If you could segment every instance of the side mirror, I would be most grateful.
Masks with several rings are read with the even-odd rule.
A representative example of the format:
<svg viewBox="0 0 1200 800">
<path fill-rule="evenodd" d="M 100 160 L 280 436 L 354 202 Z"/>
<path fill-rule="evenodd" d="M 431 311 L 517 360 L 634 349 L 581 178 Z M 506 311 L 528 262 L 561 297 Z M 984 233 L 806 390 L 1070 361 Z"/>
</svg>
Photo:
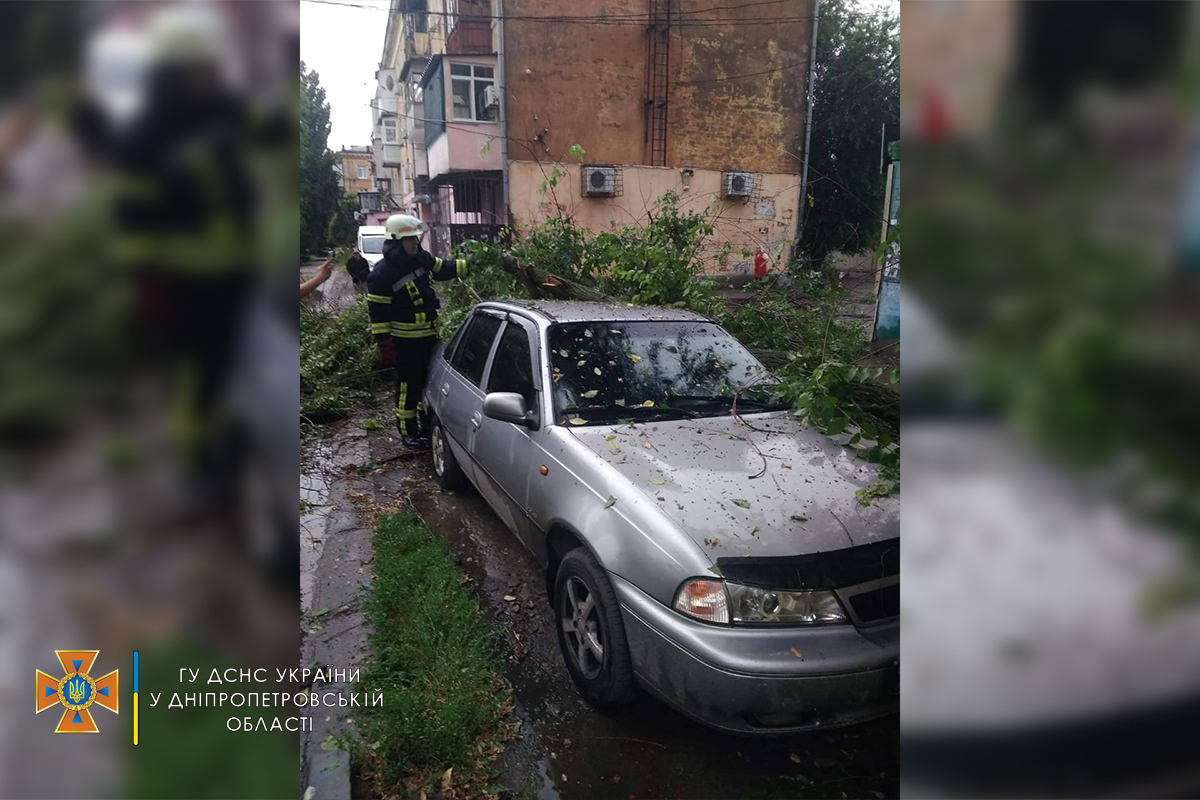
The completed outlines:
<svg viewBox="0 0 1200 800">
<path fill-rule="evenodd" d="M 493 392 L 485 396 L 483 404 L 483 414 L 490 418 L 533 429 L 537 426 L 535 417 L 527 409 L 524 397 L 518 393 L 504 392 Z"/>
</svg>

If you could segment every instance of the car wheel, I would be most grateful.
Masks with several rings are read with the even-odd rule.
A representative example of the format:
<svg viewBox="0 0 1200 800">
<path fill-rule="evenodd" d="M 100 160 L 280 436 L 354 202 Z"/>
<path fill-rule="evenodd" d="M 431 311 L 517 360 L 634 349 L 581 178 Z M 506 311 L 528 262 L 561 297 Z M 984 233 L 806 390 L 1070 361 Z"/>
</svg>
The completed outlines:
<svg viewBox="0 0 1200 800">
<path fill-rule="evenodd" d="M 433 465 L 438 484 L 445 490 L 456 490 L 464 487 L 467 482 L 466 476 L 461 469 L 450 447 L 444 430 L 439 420 L 435 418 L 431 427 L 430 438 L 430 446 Z"/>
<path fill-rule="evenodd" d="M 558 638 L 569 673 L 580 692 L 589 703 L 597 707 L 614 706 L 631 700 L 637 693 L 618 600 L 606 572 L 589 551 L 581 547 L 568 552 L 558 568 L 554 594 Z"/>
</svg>

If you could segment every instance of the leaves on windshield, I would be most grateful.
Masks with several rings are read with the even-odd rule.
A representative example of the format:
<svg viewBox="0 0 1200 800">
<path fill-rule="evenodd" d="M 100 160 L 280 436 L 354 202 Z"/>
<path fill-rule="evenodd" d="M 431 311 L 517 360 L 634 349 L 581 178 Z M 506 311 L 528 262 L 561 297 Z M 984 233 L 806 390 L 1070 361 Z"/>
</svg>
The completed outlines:
<svg viewBox="0 0 1200 800">
<path fill-rule="evenodd" d="M 578 417 L 574 417 L 567 420 L 573 425 L 582 425 L 586 424 L 587 420 Z"/>
<path fill-rule="evenodd" d="M 674 396 L 698 399 L 730 394 L 745 381 L 745 374 L 758 365 L 734 338 L 702 324 L 657 322 L 620 323 L 570 323 L 556 326 L 551 335 L 551 356 L 562 379 L 555 381 L 556 405 L 564 410 L 581 396 L 596 402 L 590 406 L 595 411 L 622 405 L 662 409 L 662 415 L 670 416 L 681 410 L 670 399 Z M 723 413 L 719 404 L 697 411 L 684 410 L 684 416 L 700 416 Z M 597 377 L 603 385 L 594 384 Z"/>
</svg>

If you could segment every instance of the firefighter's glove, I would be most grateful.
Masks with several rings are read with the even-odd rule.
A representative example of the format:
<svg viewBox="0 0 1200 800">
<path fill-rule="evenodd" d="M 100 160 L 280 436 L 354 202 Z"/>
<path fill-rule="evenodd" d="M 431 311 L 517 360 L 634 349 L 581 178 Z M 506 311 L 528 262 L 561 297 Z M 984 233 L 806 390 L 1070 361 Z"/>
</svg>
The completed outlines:
<svg viewBox="0 0 1200 800">
<path fill-rule="evenodd" d="M 381 364 L 385 367 L 395 367 L 398 362 L 398 353 L 394 339 L 389 338 L 377 342 Z"/>
</svg>

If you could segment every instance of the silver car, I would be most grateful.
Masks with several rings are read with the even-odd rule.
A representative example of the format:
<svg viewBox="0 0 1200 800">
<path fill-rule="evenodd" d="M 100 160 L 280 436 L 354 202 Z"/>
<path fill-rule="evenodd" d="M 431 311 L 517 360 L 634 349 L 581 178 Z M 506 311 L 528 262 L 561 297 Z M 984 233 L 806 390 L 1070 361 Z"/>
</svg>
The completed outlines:
<svg viewBox="0 0 1200 800">
<path fill-rule="evenodd" d="M 632 698 L 638 685 L 687 716 L 721 730 L 751 734 L 783 733 L 852 723 L 899 711 L 899 499 L 891 496 L 863 506 L 855 492 L 875 482 L 876 470 L 846 447 L 799 423 L 775 391 L 775 381 L 741 344 L 713 321 L 688 311 L 589 302 L 482 302 L 434 356 L 424 398 L 431 415 L 431 451 L 438 480 L 445 489 L 471 484 L 542 563 L 566 666 L 583 697 L 596 706 L 612 706 Z"/>
</svg>

